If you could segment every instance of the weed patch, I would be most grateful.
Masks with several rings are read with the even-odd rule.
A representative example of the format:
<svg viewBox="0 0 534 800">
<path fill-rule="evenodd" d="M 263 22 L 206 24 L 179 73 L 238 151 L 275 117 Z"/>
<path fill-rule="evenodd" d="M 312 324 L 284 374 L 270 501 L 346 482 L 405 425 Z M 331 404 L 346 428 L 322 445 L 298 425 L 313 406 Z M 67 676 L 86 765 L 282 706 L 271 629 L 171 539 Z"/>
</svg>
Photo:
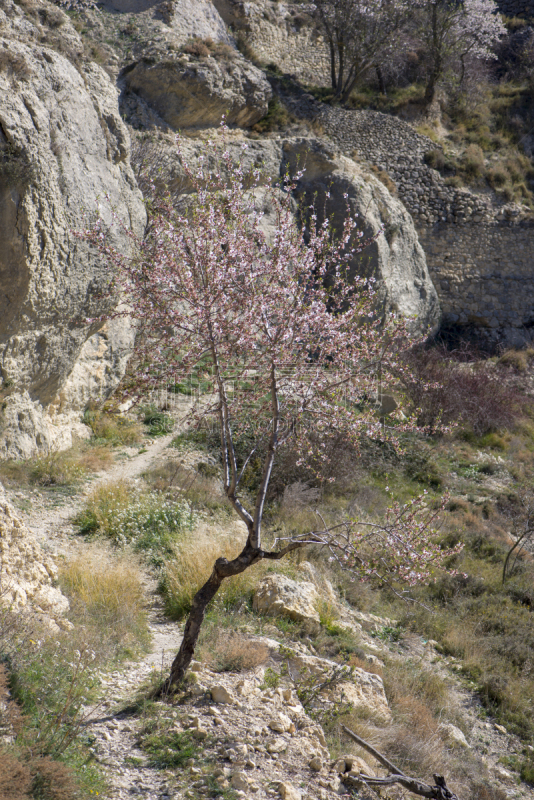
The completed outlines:
<svg viewBox="0 0 534 800">
<path fill-rule="evenodd" d="M 140 492 L 127 482 L 117 481 L 97 488 L 90 497 L 85 507 L 75 520 L 80 533 L 85 534 L 97 533 L 109 540 L 116 546 L 132 546 L 136 552 L 143 552 L 152 564 L 159 567 L 163 555 L 171 555 L 175 541 L 184 533 L 191 530 L 195 522 L 195 517 L 186 503 L 173 501 L 160 494 L 153 495 L 147 492 Z"/>
</svg>

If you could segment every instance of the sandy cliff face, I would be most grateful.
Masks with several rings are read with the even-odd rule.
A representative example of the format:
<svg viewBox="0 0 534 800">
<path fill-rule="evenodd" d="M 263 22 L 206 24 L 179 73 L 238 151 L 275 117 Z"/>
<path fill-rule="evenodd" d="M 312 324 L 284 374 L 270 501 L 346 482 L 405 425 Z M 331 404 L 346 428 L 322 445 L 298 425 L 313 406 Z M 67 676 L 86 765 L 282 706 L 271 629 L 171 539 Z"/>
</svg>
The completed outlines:
<svg viewBox="0 0 534 800">
<path fill-rule="evenodd" d="M 9 1 L 0 12 L 0 150 L 2 156 L 0 175 L 0 359 L 3 383 L 2 412 L 0 418 L 0 454 L 27 457 L 36 450 L 68 445 L 89 391 L 103 397 L 117 384 L 133 335 L 124 324 L 110 323 L 104 331 L 100 322 L 87 322 L 110 309 L 115 300 L 100 298 L 110 276 L 100 257 L 73 234 L 84 227 L 85 216 L 98 212 L 110 220 L 111 208 L 139 234 L 146 220 L 143 203 L 128 162 L 129 134 L 118 113 L 117 93 L 103 69 L 91 63 L 79 71 L 68 57 L 38 42 L 42 32 Z M 58 9 L 57 28 L 63 29 L 71 57 L 81 46 L 76 33 Z M 129 247 L 126 233 L 114 233 L 114 244 Z M 81 353 L 85 370 L 73 371 Z"/>
</svg>

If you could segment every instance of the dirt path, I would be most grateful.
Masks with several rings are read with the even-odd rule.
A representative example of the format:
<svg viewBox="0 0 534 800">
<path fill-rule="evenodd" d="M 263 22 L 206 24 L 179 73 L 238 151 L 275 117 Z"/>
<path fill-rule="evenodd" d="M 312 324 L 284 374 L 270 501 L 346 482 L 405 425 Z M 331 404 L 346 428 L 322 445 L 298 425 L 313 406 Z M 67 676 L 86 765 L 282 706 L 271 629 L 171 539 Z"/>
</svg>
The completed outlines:
<svg viewBox="0 0 534 800">
<path fill-rule="evenodd" d="M 36 498 L 30 511 L 22 514 L 26 525 L 41 543 L 45 544 L 45 549 L 52 549 L 64 555 L 69 551 L 73 537 L 72 519 L 82 508 L 88 496 L 97 486 L 120 480 L 134 480 L 165 458 L 168 445 L 176 434 L 174 433 L 157 439 L 140 452 L 135 448 L 124 448 L 122 460 L 117 462 L 108 470 L 98 473 L 89 480 L 80 494 L 66 498 L 54 504 L 42 498 Z"/>
<path fill-rule="evenodd" d="M 125 662 L 115 672 L 102 675 L 103 702 L 95 709 L 89 709 L 90 721 L 88 732 L 95 737 L 94 752 L 103 766 L 110 784 L 110 799 L 115 800 L 137 797 L 146 800 L 165 800 L 181 797 L 169 789 L 165 773 L 145 766 L 147 757 L 136 745 L 137 721 L 114 713 L 122 701 L 131 701 L 136 691 L 149 677 L 154 670 L 167 672 L 181 642 L 181 631 L 177 625 L 166 620 L 161 613 L 157 599 L 152 591 L 153 577 L 146 572 L 147 601 L 149 605 L 149 623 L 152 642 L 151 651 L 138 661 Z M 31 498 L 32 506 L 29 511 L 19 511 L 27 526 L 47 550 L 63 555 L 83 546 L 83 542 L 74 530 L 72 519 L 83 506 L 88 496 L 97 486 L 120 480 L 136 480 L 146 471 L 164 462 L 170 454 L 167 448 L 176 432 L 149 443 L 145 450 L 140 452 L 135 448 L 124 448 L 123 458 L 106 471 L 97 474 L 89 480 L 80 494 L 70 497 L 60 497 L 35 495 Z"/>
</svg>

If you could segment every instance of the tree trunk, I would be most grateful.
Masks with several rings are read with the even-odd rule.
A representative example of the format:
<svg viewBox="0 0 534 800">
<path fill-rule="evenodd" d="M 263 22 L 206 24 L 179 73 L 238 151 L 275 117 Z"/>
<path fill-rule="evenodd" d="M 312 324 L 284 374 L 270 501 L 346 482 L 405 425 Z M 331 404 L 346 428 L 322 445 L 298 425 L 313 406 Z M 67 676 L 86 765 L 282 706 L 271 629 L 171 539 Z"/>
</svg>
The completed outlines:
<svg viewBox="0 0 534 800">
<path fill-rule="evenodd" d="M 331 76 L 331 82 L 333 91 L 336 92 L 337 88 L 336 67 L 336 54 L 333 40 L 331 38 L 329 41 L 330 56 Z"/>
<path fill-rule="evenodd" d="M 173 662 L 169 676 L 158 693 L 164 695 L 171 693 L 174 687 L 182 683 L 195 651 L 196 645 L 207 607 L 218 591 L 224 578 L 218 575 L 215 567 L 208 581 L 197 592 L 194 597 L 191 610 L 185 626 L 182 642 L 179 650 Z"/>
<path fill-rule="evenodd" d="M 224 558 L 217 559 L 212 572 L 207 582 L 198 590 L 193 599 L 191 610 L 185 626 L 183 639 L 179 650 L 173 662 L 169 676 L 160 688 L 154 693 L 153 697 L 159 697 L 174 693 L 183 680 L 194 654 L 196 645 L 207 607 L 215 596 L 224 579 L 240 573 L 247 569 L 263 557 L 268 555 L 250 545 L 250 536 L 242 552 L 233 561 L 228 561 Z"/>
<path fill-rule="evenodd" d="M 387 92 L 385 83 L 382 71 L 380 65 L 376 65 L 375 69 L 379 85 L 379 91 L 383 96 L 387 96 Z"/>
</svg>

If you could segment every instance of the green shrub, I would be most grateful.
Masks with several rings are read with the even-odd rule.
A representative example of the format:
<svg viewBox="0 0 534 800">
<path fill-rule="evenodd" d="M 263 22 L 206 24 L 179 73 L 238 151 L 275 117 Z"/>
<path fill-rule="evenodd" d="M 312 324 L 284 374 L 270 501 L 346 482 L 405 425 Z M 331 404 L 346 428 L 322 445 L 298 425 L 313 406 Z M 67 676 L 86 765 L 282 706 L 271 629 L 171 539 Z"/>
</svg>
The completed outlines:
<svg viewBox="0 0 534 800">
<path fill-rule="evenodd" d="M 135 551 L 144 553 L 154 565 L 159 564 L 163 554 L 173 553 L 173 546 L 180 534 L 190 530 L 195 522 L 195 517 L 186 503 L 173 501 L 160 494 L 151 494 L 137 491 L 127 483 L 121 481 L 98 487 L 92 494 L 85 507 L 75 519 L 79 532 L 84 534 L 99 533 L 117 546 L 132 545 Z"/>
<path fill-rule="evenodd" d="M 143 411 L 143 422 L 148 428 L 148 434 L 153 437 L 164 435 L 171 432 L 174 426 L 174 420 L 162 411 L 152 405 L 144 408 Z"/>
<path fill-rule="evenodd" d="M 53 453 L 34 459 L 31 468 L 30 476 L 32 482 L 44 487 L 53 486 L 72 486 L 80 482 L 85 475 L 85 471 L 72 451 L 62 451 Z"/>
<path fill-rule="evenodd" d="M 267 114 L 252 127 L 252 130 L 257 133 L 263 133 L 280 130 L 284 130 L 288 125 L 291 120 L 290 115 L 287 109 L 277 96 L 269 100 Z"/>
</svg>

